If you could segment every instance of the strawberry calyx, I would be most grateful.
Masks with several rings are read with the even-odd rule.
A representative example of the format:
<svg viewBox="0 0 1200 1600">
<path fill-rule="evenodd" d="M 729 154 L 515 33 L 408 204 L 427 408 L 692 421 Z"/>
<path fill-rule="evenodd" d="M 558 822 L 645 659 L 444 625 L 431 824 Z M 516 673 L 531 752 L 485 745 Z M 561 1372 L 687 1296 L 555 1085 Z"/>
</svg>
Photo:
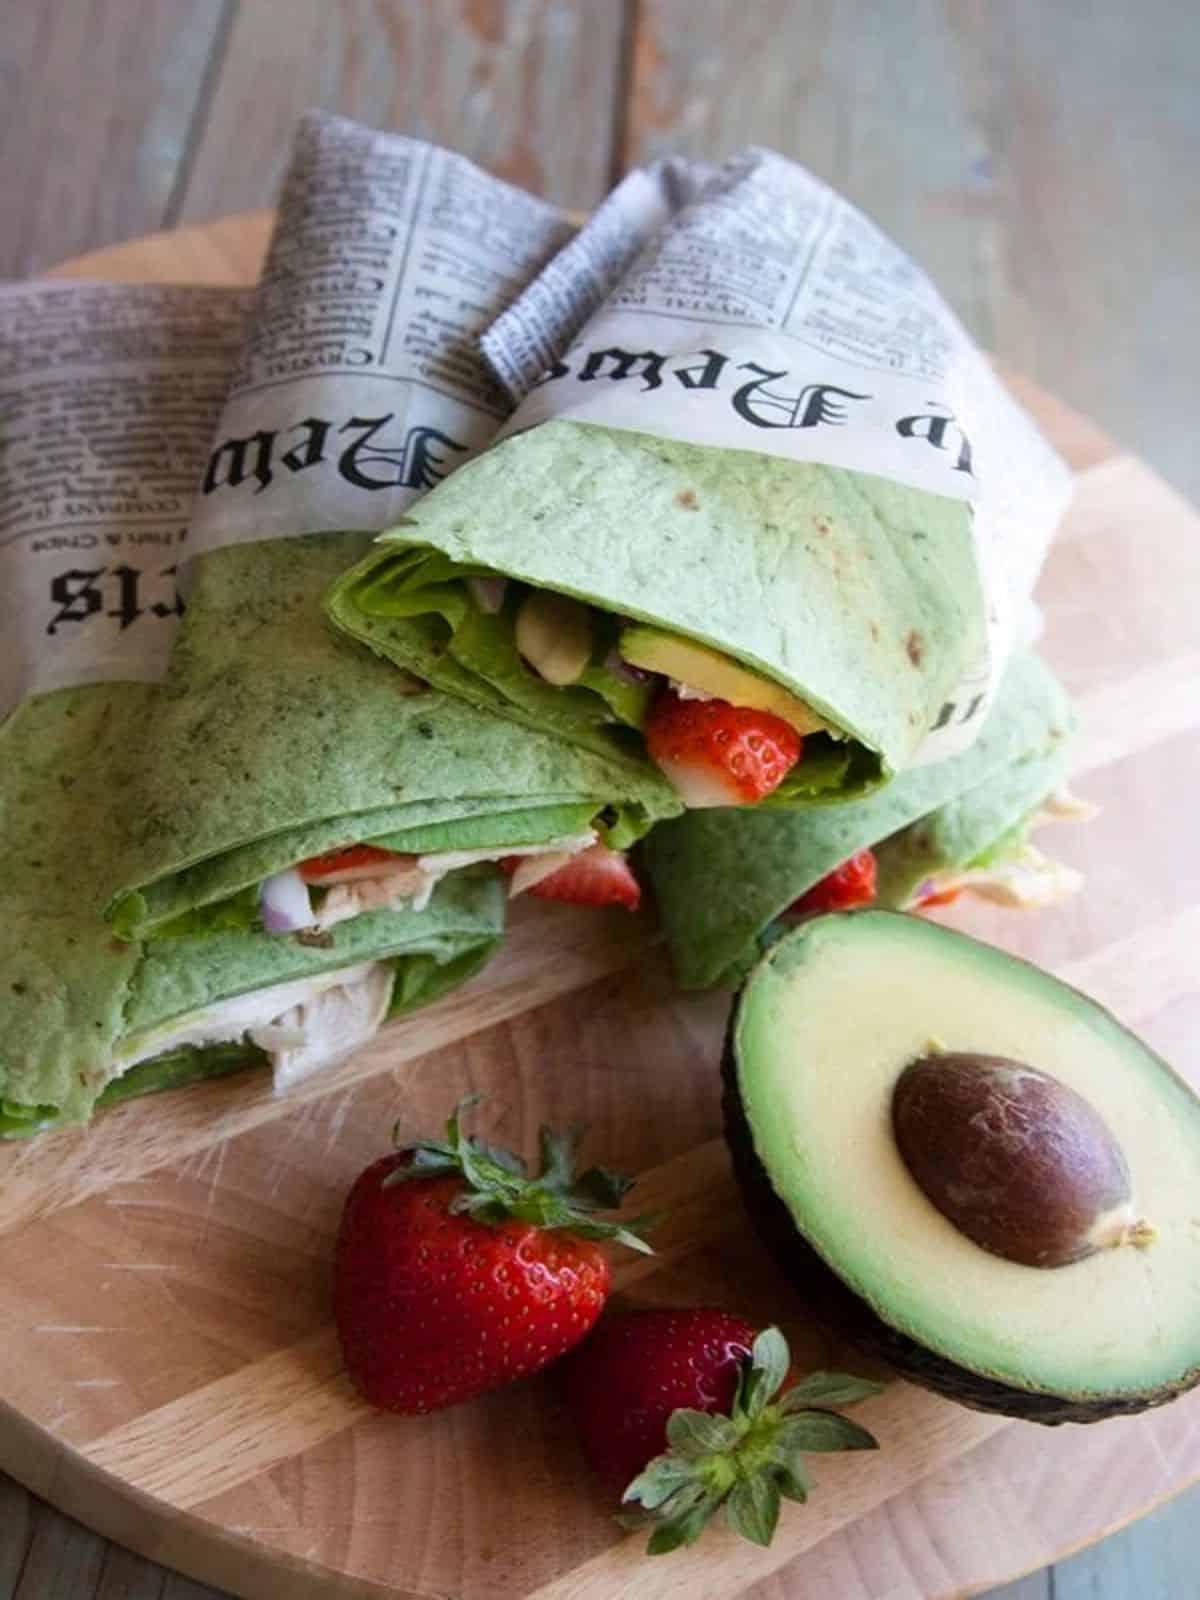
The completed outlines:
<svg viewBox="0 0 1200 1600">
<path fill-rule="evenodd" d="M 649 1214 L 618 1222 L 596 1215 L 619 1207 L 634 1180 L 607 1168 L 594 1166 L 575 1176 L 575 1155 L 584 1130 L 576 1126 L 560 1133 L 544 1125 L 539 1132 L 540 1172 L 530 1176 L 523 1158 L 462 1132 L 462 1115 L 483 1097 L 471 1094 L 461 1099 L 446 1123 L 444 1140 L 426 1139 L 396 1146 L 408 1160 L 394 1169 L 383 1182 L 385 1187 L 418 1179 L 454 1176 L 462 1180 L 462 1188 L 449 1205 L 452 1214 L 465 1214 L 486 1225 L 499 1226 L 513 1219 L 543 1230 L 562 1230 L 582 1239 L 611 1239 L 645 1255 L 654 1252 L 637 1230 L 649 1228 L 657 1219 Z"/>
<path fill-rule="evenodd" d="M 876 1439 L 865 1429 L 828 1407 L 852 1403 L 880 1392 L 881 1385 L 853 1376 L 817 1371 L 784 1390 L 790 1371 L 790 1353 L 780 1329 L 770 1326 L 755 1338 L 749 1359 L 743 1362 L 733 1403 L 728 1415 L 683 1407 L 672 1412 L 667 1425 L 668 1451 L 654 1458 L 626 1488 L 622 1501 L 641 1508 L 618 1519 L 629 1528 L 652 1528 L 646 1551 L 660 1555 L 695 1541 L 719 1508 L 730 1528 L 752 1542 L 766 1547 L 772 1540 L 783 1499 L 805 1502 L 810 1488 L 801 1462 L 805 1453 L 879 1448 Z"/>
</svg>

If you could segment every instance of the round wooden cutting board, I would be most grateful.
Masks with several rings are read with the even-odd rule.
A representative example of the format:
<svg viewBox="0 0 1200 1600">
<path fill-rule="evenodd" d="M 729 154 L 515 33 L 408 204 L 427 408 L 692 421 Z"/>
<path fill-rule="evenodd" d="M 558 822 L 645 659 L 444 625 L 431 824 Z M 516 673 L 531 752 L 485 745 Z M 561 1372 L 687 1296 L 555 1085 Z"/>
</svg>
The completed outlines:
<svg viewBox="0 0 1200 1600">
<path fill-rule="evenodd" d="M 588 1120 L 592 1157 L 639 1174 L 638 1209 L 669 1207 L 654 1259 L 618 1262 L 620 1293 L 637 1302 L 726 1302 L 785 1324 L 805 1361 L 855 1362 L 814 1332 L 748 1236 L 721 1146 L 715 1069 L 726 1000 L 677 996 L 650 930 L 621 916 L 522 906 L 503 954 L 471 987 L 393 1030 L 342 1069 L 279 1103 L 253 1074 L 115 1110 L 86 1129 L 0 1149 L 0 1327 L 9 1357 L 0 1376 L 0 1466 L 68 1512 L 143 1554 L 256 1600 L 369 1595 L 557 1600 L 814 1593 L 846 1600 L 930 1600 L 985 1588 L 1094 1540 L 1200 1477 L 1200 1394 L 1142 1418 L 1051 1431 L 974 1414 L 896 1382 L 859 1412 L 884 1444 L 877 1456 L 820 1459 L 811 1505 L 788 1510 L 773 1548 L 763 1552 L 716 1531 L 694 1550 L 650 1563 L 588 1480 L 547 1383 L 537 1381 L 426 1420 L 372 1415 L 344 1384 L 328 1322 L 326 1268 L 343 1192 L 360 1166 L 382 1149 L 397 1111 L 406 1130 L 434 1128 L 461 1091 L 483 1089 L 489 1132 L 529 1151 L 540 1121 Z M 1038 591 L 1047 619 L 1042 647 L 1081 705 L 1077 788 L 1102 809 L 1089 826 L 1059 830 L 1054 851 L 1089 876 L 1084 896 L 1038 916 L 967 905 L 946 919 L 1056 970 L 1109 1005 L 1200 1081 L 1200 853 L 1192 838 L 1200 773 L 1200 517 L 1148 470 L 1048 396 L 1014 383 L 1079 474 L 1077 494 Z M 60 268 L 73 276 L 243 283 L 257 275 L 271 219 L 260 213 L 131 243 Z"/>
</svg>

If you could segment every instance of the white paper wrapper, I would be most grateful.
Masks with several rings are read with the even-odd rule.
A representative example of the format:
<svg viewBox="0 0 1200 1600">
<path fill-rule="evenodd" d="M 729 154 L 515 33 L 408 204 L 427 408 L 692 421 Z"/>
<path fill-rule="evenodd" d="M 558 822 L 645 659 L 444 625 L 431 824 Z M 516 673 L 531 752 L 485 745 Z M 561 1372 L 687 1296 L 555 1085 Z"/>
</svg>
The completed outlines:
<svg viewBox="0 0 1200 1600">
<path fill-rule="evenodd" d="M 478 336 L 575 232 L 564 212 L 484 172 L 453 152 L 408 137 L 377 132 L 344 120 L 313 112 L 302 121 L 281 198 L 279 218 L 249 322 L 248 340 L 202 483 L 187 545 L 189 556 L 232 543 L 339 530 L 383 530 L 416 498 L 490 441 L 512 404 L 479 355 Z"/>
<path fill-rule="evenodd" d="M 988 649 L 942 711 L 918 758 L 937 761 L 971 744 L 1011 648 L 1014 616 L 1023 609 L 1070 494 L 1070 472 L 1005 390 L 926 275 L 862 214 L 803 168 L 773 153 L 750 148 L 716 171 L 669 162 L 630 177 L 534 285 L 487 331 L 482 344 L 493 369 L 519 405 L 504 433 L 557 417 L 869 472 L 972 503 L 975 546 L 988 604 Z"/>
<path fill-rule="evenodd" d="M 180 610 L 175 574 L 191 504 L 242 339 L 246 291 L 157 285 L 37 282 L 0 286 L 0 718 L 28 695 L 88 682 L 116 680 L 154 681 L 163 671 Z"/>
</svg>

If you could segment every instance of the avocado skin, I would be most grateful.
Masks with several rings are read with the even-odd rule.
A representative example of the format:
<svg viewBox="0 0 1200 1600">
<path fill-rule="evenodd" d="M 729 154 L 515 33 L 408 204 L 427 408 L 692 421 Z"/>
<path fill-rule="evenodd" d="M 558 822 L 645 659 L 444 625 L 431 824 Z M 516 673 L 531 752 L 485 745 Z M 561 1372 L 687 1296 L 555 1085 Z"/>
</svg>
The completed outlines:
<svg viewBox="0 0 1200 1600">
<path fill-rule="evenodd" d="M 740 1095 L 734 1041 L 741 996 L 739 991 L 726 1032 L 722 1061 L 724 1131 L 734 1171 L 750 1221 L 783 1275 L 804 1298 L 818 1319 L 912 1382 L 967 1407 L 1049 1426 L 1090 1423 L 1139 1413 L 1167 1403 L 1200 1382 L 1200 1371 L 1189 1374 L 1181 1384 L 1135 1396 L 1073 1397 L 1026 1391 L 971 1371 L 931 1351 L 889 1326 L 833 1271 L 800 1233 L 789 1211 L 775 1191 L 757 1155 Z"/>
</svg>

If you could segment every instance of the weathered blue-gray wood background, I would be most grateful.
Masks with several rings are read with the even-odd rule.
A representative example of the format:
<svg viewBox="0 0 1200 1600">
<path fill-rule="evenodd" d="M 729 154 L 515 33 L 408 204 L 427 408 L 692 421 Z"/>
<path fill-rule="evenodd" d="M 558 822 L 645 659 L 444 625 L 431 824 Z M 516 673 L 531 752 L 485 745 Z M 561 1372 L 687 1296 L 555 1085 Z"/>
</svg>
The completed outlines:
<svg viewBox="0 0 1200 1600">
<path fill-rule="evenodd" d="M 1200 452 L 1194 444 L 1200 338 L 1200 6 L 1194 0 L 597 0 L 0 0 L 0 276 L 25 276 L 65 257 L 140 233 L 272 203 L 296 118 L 310 104 L 450 143 L 493 170 L 577 208 L 592 205 L 626 164 L 672 149 L 717 156 L 746 141 L 765 142 L 801 159 L 860 203 L 931 270 L 974 333 L 1003 359 L 1086 412 L 1193 498 L 1200 499 Z M 200 1600 L 211 1592 L 117 1549 L 62 1518 L 0 1475 L 0 1600 Z M 1200 1593 L 1200 1501 L 1190 1495 L 1095 1549 L 995 1593 L 992 1600 L 1185 1600 Z M 784 1600 L 777 1580 L 754 1595 Z"/>
</svg>

